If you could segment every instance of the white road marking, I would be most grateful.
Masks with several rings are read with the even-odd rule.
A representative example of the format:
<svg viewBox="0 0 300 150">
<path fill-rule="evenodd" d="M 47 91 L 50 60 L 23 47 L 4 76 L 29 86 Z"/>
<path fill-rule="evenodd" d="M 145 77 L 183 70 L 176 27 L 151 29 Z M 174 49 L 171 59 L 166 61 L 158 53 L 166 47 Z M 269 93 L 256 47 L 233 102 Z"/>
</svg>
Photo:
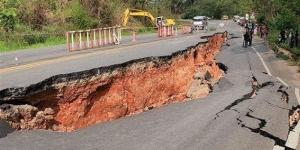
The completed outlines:
<svg viewBox="0 0 300 150">
<path fill-rule="evenodd" d="M 299 135 L 300 131 L 300 123 L 298 122 L 294 129 L 294 132 L 298 133 Z"/>
<path fill-rule="evenodd" d="M 268 75 L 271 76 L 272 76 L 272 75 L 269 69 L 264 61 L 262 57 L 253 46 L 252 48 L 258 56 L 262 63 L 264 67 L 267 72 Z"/>
<path fill-rule="evenodd" d="M 300 101 L 299 88 L 295 88 L 295 92 L 296 98 L 297 100 L 299 105 L 300 105 Z"/>
<path fill-rule="evenodd" d="M 298 142 L 299 138 L 299 134 L 293 131 L 289 131 L 291 132 L 289 133 L 287 141 L 285 145 L 286 146 L 290 148 L 296 149 Z"/>
<path fill-rule="evenodd" d="M 285 148 L 281 146 L 277 145 L 276 144 L 273 148 L 273 150 L 285 150 Z"/>
<path fill-rule="evenodd" d="M 279 77 L 276 77 L 276 79 L 277 79 L 283 84 L 287 87 L 289 87 L 289 85 Z"/>
<path fill-rule="evenodd" d="M 290 148 L 296 149 L 297 145 L 298 145 L 300 129 L 300 120 L 297 124 L 297 125 L 294 130 L 289 132 L 288 138 L 285 145 L 286 146 Z M 269 76 L 273 76 L 272 75 L 269 68 L 267 66 L 261 55 L 259 54 L 255 48 L 256 47 L 252 47 L 252 48 L 255 52 L 261 61 L 266 71 Z M 299 104 L 300 104 L 300 100 L 299 89 L 297 88 L 295 88 L 295 93 L 298 103 Z M 284 150 L 285 148 L 278 145 L 274 145 L 273 150 Z M 289 87 L 289 85 L 279 77 L 276 77 L 281 83 L 288 87 Z"/>
</svg>

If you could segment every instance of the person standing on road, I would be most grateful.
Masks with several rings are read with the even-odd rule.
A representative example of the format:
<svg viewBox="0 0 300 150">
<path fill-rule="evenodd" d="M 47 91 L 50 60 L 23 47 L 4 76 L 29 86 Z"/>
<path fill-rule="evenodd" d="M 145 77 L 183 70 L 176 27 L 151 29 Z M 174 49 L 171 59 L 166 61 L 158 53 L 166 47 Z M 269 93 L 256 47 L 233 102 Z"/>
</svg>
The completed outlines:
<svg viewBox="0 0 300 150">
<path fill-rule="evenodd" d="M 245 26 L 246 30 L 249 29 L 249 24 L 246 22 Z"/>
<path fill-rule="evenodd" d="M 264 24 L 262 27 L 262 37 L 265 41 L 266 40 L 268 33 L 268 29 L 266 25 Z"/>
<path fill-rule="evenodd" d="M 208 21 L 207 16 L 204 20 L 204 27 L 206 33 L 208 30 Z"/>
<path fill-rule="evenodd" d="M 254 21 L 251 21 L 250 23 L 250 27 L 251 27 L 249 31 L 250 33 L 249 46 L 253 45 L 252 44 L 252 42 L 254 31 L 256 27 Z"/>
<path fill-rule="evenodd" d="M 246 31 L 244 35 L 242 36 L 244 36 L 243 45 L 246 49 L 247 47 L 249 42 L 249 38 L 250 38 L 248 29 L 246 29 Z"/>
<path fill-rule="evenodd" d="M 256 24 L 255 23 L 254 34 L 255 35 L 257 35 L 258 30 L 259 26 Z"/>
<path fill-rule="evenodd" d="M 252 45 L 253 31 L 251 30 L 248 31 L 249 39 L 249 43 L 248 41 L 250 47 Z"/>
<path fill-rule="evenodd" d="M 260 25 L 259 31 L 260 33 L 260 38 L 263 38 L 263 25 Z"/>
</svg>

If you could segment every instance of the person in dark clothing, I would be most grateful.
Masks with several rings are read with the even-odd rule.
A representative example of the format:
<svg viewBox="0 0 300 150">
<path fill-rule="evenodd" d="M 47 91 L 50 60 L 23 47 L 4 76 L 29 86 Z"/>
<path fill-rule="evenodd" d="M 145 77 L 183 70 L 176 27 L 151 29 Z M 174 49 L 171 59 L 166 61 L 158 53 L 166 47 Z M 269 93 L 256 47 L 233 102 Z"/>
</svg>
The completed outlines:
<svg viewBox="0 0 300 150">
<path fill-rule="evenodd" d="M 294 33 L 291 33 L 291 39 L 290 44 L 290 48 L 293 48 L 294 46 L 295 41 L 295 37 Z"/>
<path fill-rule="evenodd" d="M 261 24 L 259 30 L 260 34 L 260 38 L 264 37 L 263 36 L 263 32 L 261 31 L 263 31 L 262 26 Z"/>
<path fill-rule="evenodd" d="M 252 30 L 254 33 L 254 29 L 256 28 L 256 26 L 254 22 L 252 22 Z"/>
<path fill-rule="evenodd" d="M 299 37 L 298 30 L 296 30 L 295 37 L 295 46 L 298 47 L 299 46 L 298 43 Z"/>
<path fill-rule="evenodd" d="M 247 30 L 245 34 L 244 33 L 244 38 L 243 45 L 246 49 L 247 47 L 249 42 L 249 38 L 250 38 L 248 30 Z"/>
<path fill-rule="evenodd" d="M 249 39 L 249 43 L 248 41 L 250 47 L 252 45 L 252 41 L 253 31 L 251 30 L 248 31 Z"/>
<path fill-rule="evenodd" d="M 281 30 L 280 33 L 280 43 L 284 43 L 286 39 L 286 35 L 285 37 L 286 34 L 284 30 Z"/>
<path fill-rule="evenodd" d="M 245 29 L 248 30 L 249 30 L 249 27 L 247 22 L 245 25 Z"/>
</svg>

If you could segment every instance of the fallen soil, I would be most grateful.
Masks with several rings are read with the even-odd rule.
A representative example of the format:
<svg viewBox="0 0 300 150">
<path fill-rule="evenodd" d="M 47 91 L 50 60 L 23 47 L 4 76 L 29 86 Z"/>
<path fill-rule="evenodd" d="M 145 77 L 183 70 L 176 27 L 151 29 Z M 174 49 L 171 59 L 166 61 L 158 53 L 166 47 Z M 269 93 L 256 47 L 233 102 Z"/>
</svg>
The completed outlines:
<svg viewBox="0 0 300 150">
<path fill-rule="evenodd" d="M 204 97 L 208 95 L 211 90 L 213 85 L 218 82 L 222 75 L 222 71 L 219 67 L 215 60 L 215 56 L 219 51 L 224 41 L 224 33 L 218 33 L 208 37 L 208 42 L 203 42 L 168 56 L 158 57 L 151 57 L 134 60 L 121 64 L 84 71 L 67 74 L 57 75 L 35 84 L 26 87 L 14 88 L 10 88 L 0 91 L 0 118 L 8 122 L 11 127 L 19 130 L 30 129 L 47 129 L 57 131 L 73 131 L 96 123 L 113 120 L 122 117 L 138 113 L 170 103 L 177 102 Z"/>
</svg>

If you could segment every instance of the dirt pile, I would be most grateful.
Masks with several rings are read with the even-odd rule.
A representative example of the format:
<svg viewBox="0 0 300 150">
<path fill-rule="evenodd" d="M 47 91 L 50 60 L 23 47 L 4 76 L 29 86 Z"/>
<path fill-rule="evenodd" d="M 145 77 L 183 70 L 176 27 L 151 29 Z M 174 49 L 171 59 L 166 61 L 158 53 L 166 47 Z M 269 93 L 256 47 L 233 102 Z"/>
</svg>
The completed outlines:
<svg viewBox="0 0 300 150">
<path fill-rule="evenodd" d="M 134 114 L 170 103 L 203 97 L 208 95 L 211 88 L 222 76 L 222 72 L 219 68 L 214 58 L 219 51 L 223 43 L 224 39 L 223 33 L 218 33 L 208 38 L 207 42 L 198 44 L 185 50 L 177 52 L 169 56 L 157 57 L 152 57 L 135 60 L 122 64 L 105 67 L 79 72 L 54 76 L 41 82 L 27 87 L 7 89 L 0 91 L 0 119 L 4 119 L 13 127 L 19 129 L 48 129 L 58 131 L 71 131 L 97 123 L 116 119 L 125 116 Z"/>
</svg>

